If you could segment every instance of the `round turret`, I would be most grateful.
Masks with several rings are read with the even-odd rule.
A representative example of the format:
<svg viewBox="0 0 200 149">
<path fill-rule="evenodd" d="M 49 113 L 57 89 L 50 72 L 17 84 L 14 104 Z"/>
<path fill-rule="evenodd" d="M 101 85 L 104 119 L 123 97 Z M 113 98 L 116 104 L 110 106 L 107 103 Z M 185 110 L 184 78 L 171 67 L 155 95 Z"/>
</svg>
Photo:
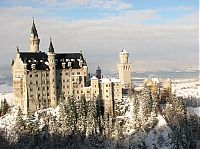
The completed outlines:
<svg viewBox="0 0 200 149">
<path fill-rule="evenodd" d="M 120 59 L 120 63 L 123 64 L 128 63 L 129 54 L 130 53 L 126 52 L 123 48 L 119 55 Z"/>
</svg>

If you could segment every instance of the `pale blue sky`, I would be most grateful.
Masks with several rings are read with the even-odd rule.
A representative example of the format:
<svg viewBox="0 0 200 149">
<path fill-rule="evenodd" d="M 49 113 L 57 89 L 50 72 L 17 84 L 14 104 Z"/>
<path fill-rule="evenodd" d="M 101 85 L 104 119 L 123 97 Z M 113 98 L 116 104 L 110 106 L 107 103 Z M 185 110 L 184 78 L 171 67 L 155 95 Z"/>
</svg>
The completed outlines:
<svg viewBox="0 0 200 149">
<path fill-rule="evenodd" d="M 106 70 L 117 70 L 116 65 L 118 61 L 118 53 L 124 47 L 130 54 L 130 62 L 132 63 L 134 70 L 153 70 L 173 68 L 181 68 L 189 66 L 197 66 L 199 57 L 199 4 L 198 0 L 29 0 L 0 0 L 0 35 L 1 53 L 0 58 L 2 61 L 0 66 L 9 65 L 16 52 L 16 46 L 20 47 L 21 51 L 29 51 L 29 47 L 28 43 L 30 30 L 32 22 L 32 16 L 34 16 L 40 39 L 41 39 L 41 51 L 47 51 L 49 42 L 49 37 L 52 36 L 55 49 L 58 52 L 70 52 L 83 50 L 89 66 L 92 72 L 98 64 Z"/>
</svg>

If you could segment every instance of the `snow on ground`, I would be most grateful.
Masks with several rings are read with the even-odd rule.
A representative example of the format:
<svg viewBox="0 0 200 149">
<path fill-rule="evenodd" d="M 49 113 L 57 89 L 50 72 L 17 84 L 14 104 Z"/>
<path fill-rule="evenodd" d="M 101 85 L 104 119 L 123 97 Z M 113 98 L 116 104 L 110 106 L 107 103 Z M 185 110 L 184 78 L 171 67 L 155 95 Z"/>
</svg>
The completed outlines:
<svg viewBox="0 0 200 149">
<path fill-rule="evenodd" d="M 147 138 L 146 137 L 145 143 L 147 146 L 147 148 L 154 148 L 155 146 L 159 148 L 160 149 L 168 149 L 172 147 L 171 144 L 171 139 L 169 137 L 172 132 L 172 131 L 165 120 L 161 115 L 158 115 L 157 117 L 158 121 L 157 125 L 149 132 Z"/>
<path fill-rule="evenodd" d="M 172 88 L 172 92 L 175 92 L 177 96 L 181 96 L 185 98 L 192 96 L 195 97 L 200 98 L 200 83 L 199 78 L 194 78 L 192 79 L 184 79 L 174 80 L 173 83 Z"/>
<path fill-rule="evenodd" d="M 194 115 L 198 115 L 200 118 L 200 107 L 187 107 L 188 112 Z"/>
</svg>

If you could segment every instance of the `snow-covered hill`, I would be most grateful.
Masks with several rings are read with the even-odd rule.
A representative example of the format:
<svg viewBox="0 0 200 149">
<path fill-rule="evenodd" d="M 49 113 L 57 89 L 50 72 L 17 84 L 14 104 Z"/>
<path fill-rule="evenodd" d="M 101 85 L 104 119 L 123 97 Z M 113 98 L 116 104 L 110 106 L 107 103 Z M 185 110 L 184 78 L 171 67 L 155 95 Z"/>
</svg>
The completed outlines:
<svg viewBox="0 0 200 149">
<path fill-rule="evenodd" d="M 199 78 L 193 78 L 191 79 L 183 79 L 173 80 L 172 92 L 175 92 L 177 96 L 180 96 L 185 98 L 193 96 L 193 97 L 200 98 L 200 83 Z"/>
</svg>

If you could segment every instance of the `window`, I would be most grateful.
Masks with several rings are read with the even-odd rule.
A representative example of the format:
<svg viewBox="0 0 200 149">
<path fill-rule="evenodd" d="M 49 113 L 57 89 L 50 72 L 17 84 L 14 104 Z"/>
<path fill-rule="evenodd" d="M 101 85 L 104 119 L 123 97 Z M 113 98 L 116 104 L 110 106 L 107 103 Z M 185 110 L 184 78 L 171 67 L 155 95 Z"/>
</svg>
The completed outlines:
<svg viewBox="0 0 200 149">
<path fill-rule="evenodd" d="M 108 92 L 108 90 L 105 91 Z"/>
<path fill-rule="evenodd" d="M 80 72 L 77 72 L 77 75 L 80 75 Z"/>
<path fill-rule="evenodd" d="M 72 75 L 74 75 L 74 72 L 72 72 Z"/>
<path fill-rule="evenodd" d="M 108 87 L 108 85 L 105 86 Z"/>
<path fill-rule="evenodd" d="M 49 87 L 47 87 L 47 90 L 49 90 Z"/>
<path fill-rule="evenodd" d="M 45 75 L 48 77 L 49 75 L 50 74 Z"/>
<path fill-rule="evenodd" d="M 30 80 L 30 84 L 33 84 L 32 80 L 31 82 Z"/>
<path fill-rule="evenodd" d="M 68 73 L 64 73 L 67 75 L 68 75 Z"/>
<path fill-rule="evenodd" d="M 60 76 L 62 76 L 62 73 L 60 73 Z"/>
<path fill-rule="evenodd" d="M 30 74 L 30 77 L 32 77 L 32 74 Z"/>
<path fill-rule="evenodd" d="M 35 77 L 38 77 L 38 74 L 35 74 Z"/>
<path fill-rule="evenodd" d="M 65 86 L 63 86 L 63 89 L 65 89 Z"/>
<path fill-rule="evenodd" d="M 40 87 L 38 87 L 38 91 L 40 91 Z"/>
<path fill-rule="evenodd" d="M 36 81 L 36 84 L 38 84 L 38 81 Z"/>
<path fill-rule="evenodd" d="M 33 91 L 32 87 L 31 89 L 30 87 L 30 91 Z"/>
</svg>

